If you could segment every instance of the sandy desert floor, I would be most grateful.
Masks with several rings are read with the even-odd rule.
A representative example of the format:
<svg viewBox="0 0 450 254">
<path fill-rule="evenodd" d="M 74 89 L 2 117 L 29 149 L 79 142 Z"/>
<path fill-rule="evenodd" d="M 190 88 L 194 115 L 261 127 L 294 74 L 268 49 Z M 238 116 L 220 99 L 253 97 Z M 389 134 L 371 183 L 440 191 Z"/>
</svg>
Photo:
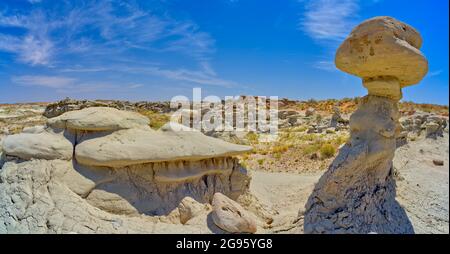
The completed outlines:
<svg viewBox="0 0 450 254">
<path fill-rule="evenodd" d="M 406 211 L 416 233 L 449 233 L 449 170 L 448 166 L 449 150 L 449 137 L 446 133 L 443 138 L 435 140 L 425 139 L 410 143 L 398 149 L 394 161 L 394 167 L 398 173 L 397 180 L 397 199 Z M 274 219 L 273 226 L 268 232 L 275 233 L 302 233 L 302 221 L 296 221 L 297 214 L 303 210 L 308 197 L 317 181 L 324 171 L 312 173 L 270 173 L 258 171 L 251 171 L 252 175 L 251 192 L 257 196 L 259 200 L 278 212 Z M 443 166 L 437 166 L 432 163 L 436 159 L 445 161 Z"/>
</svg>

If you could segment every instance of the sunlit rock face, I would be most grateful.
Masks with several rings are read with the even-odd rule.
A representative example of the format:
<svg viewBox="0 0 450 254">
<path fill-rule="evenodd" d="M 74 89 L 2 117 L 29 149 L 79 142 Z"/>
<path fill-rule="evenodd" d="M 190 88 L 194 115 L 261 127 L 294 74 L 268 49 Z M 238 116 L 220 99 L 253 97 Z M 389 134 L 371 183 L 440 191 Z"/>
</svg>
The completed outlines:
<svg viewBox="0 0 450 254">
<path fill-rule="evenodd" d="M 413 228 L 405 212 L 395 199 L 395 181 L 393 175 L 393 158 L 397 143 L 397 137 L 400 133 L 398 103 L 402 96 L 401 88 L 418 83 L 428 71 L 427 61 L 419 51 L 422 41 L 418 32 L 408 25 L 389 17 L 377 17 L 368 20 L 357 26 L 336 52 L 336 65 L 339 69 L 362 78 L 364 87 L 368 89 L 368 95 L 361 99 L 360 105 L 350 118 L 350 139 L 330 166 L 327 172 L 321 177 L 307 203 L 304 221 L 304 233 L 414 233 Z"/>
<path fill-rule="evenodd" d="M 117 168 L 98 168 L 78 166 L 86 175 L 99 174 L 103 169 L 102 177 L 97 179 L 95 186 L 86 193 L 80 194 L 92 205 L 108 212 L 118 214 L 125 214 L 167 215 L 178 206 L 182 199 L 188 196 L 202 203 L 210 203 L 215 192 L 220 192 L 235 199 L 245 192 L 248 188 L 250 180 L 246 170 L 238 164 L 237 159 L 227 158 L 215 158 L 196 161 L 184 161 L 149 163 Z"/>
<path fill-rule="evenodd" d="M 232 144 L 227 142 L 206 136 L 201 133 L 175 123 L 169 123 L 157 131 L 150 129 L 148 119 L 138 114 L 105 107 L 93 107 L 75 111 L 71 111 L 50 119 L 44 127 L 26 129 L 23 133 L 4 137 L 0 159 L 0 222 L 0 233 L 66 233 L 70 232 L 85 233 L 91 232 L 104 233 L 163 232 L 171 227 L 161 223 L 165 228 L 157 230 L 157 223 L 162 221 L 170 224 L 185 223 L 187 218 L 182 219 L 178 208 L 184 198 L 188 197 L 202 204 L 210 204 L 215 193 L 219 192 L 234 200 L 248 192 L 250 177 L 246 171 L 233 156 L 250 151 L 251 147 Z M 193 230 L 187 226 L 178 232 Z"/>
<path fill-rule="evenodd" d="M 336 67 L 347 73 L 366 79 L 376 79 L 379 77 L 389 77 L 398 79 L 401 88 L 416 84 L 421 81 L 428 71 L 428 63 L 425 57 L 420 51 L 422 44 L 422 39 L 419 33 L 412 27 L 402 22 L 390 17 L 374 17 L 363 22 L 352 30 L 350 34 L 337 50 L 335 60 Z"/>
<path fill-rule="evenodd" d="M 305 233 L 367 233 L 371 232 L 384 233 L 412 233 L 412 228 L 405 213 L 395 199 L 395 186 L 392 163 L 396 146 L 395 128 L 398 117 L 397 103 L 389 99 L 370 95 L 363 98 L 358 110 L 350 117 L 351 137 L 348 143 L 341 149 L 339 154 L 325 174 L 321 177 L 307 203 L 304 226 Z"/>
</svg>

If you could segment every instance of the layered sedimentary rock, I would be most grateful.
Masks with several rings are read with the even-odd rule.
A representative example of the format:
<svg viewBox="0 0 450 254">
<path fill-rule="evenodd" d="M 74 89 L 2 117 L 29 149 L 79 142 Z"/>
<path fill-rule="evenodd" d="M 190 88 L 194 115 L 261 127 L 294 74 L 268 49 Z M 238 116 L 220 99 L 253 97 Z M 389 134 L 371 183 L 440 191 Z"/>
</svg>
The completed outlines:
<svg viewBox="0 0 450 254">
<path fill-rule="evenodd" d="M 232 144 L 206 136 L 189 128 L 173 123 L 169 123 L 157 131 L 150 129 L 148 119 L 132 112 L 124 112 L 113 108 L 94 107 L 76 111 L 69 112 L 49 120 L 46 126 L 27 129 L 24 133 L 8 136 L 3 141 L 2 161 L 0 165 L 0 219 L 5 222 L 0 224 L 0 232 L 101 232 L 106 233 L 125 232 L 120 223 L 110 222 L 119 219 L 131 225 L 130 232 L 155 232 L 155 222 L 162 216 L 167 223 L 186 223 L 199 210 L 189 207 L 193 202 L 186 201 L 186 196 L 201 204 L 211 203 L 214 193 L 220 192 L 235 200 L 248 190 L 250 178 L 246 171 L 233 156 L 250 150 L 250 147 Z M 140 230 L 134 217 L 139 218 L 148 228 Z"/>
<path fill-rule="evenodd" d="M 389 17 L 377 17 L 368 20 L 356 27 L 338 49 L 335 62 L 339 69 L 362 78 L 363 84 L 368 90 L 369 94 L 361 100 L 359 107 L 350 118 L 350 130 L 351 136 L 347 144 L 340 150 L 339 154 L 317 184 L 306 205 L 304 233 L 413 233 L 413 229 L 404 211 L 395 199 L 395 184 L 392 161 L 396 147 L 396 139 L 400 130 L 398 122 L 399 116 L 397 102 L 402 97 L 401 88 L 418 83 L 427 72 L 428 67 L 426 59 L 419 51 L 422 41 L 418 32 L 408 25 Z"/>
</svg>

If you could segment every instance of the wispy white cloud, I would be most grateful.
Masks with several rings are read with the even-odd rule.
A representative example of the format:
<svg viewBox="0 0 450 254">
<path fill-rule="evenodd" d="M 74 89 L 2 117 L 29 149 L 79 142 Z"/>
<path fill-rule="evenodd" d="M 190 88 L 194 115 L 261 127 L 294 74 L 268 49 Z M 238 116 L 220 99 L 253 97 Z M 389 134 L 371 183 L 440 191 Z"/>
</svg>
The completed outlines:
<svg viewBox="0 0 450 254">
<path fill-rule="evenodd" d="M 137 83 L 139 84 L 130 84 L 129 83 L 128 88 L 133 89 L 144 87 L 144 84 L 143 84 Z"/>
<path fill-rule="evenodd" d="M 136 89 L 144 86 L 144 84 L 138 83 L 133 83 L 124 85 L 116 84 L 110 82 L 86 81 L 81 81 L 75 78 L 63 76 L 55 76 L 33 75 L 26 75 L 22 76 L 16 76 L 12 77 L 12 82 L 22 86 L 51 88 L 54 91 L 58 93 L 65 93 L 69 94 L 74 93 L 80 94 L 81 93 L 86 93 L 100 91 L 117 90 Z"/>
<path fill-rule="evenodd" d="M 151 72 L 154 74 L 162 76 L 169 79 L 182 81 L 186 81 L 202 85 L 217 86 L 229 88 L 234 87 L 237 85 L 235 82 L 222 79 L 204 72 L 200 71 L 192 71 L 183 69 L 171 70 L 167 70 L 155 68 Z"/>
<path fill-rule="evenodd" d="M 74 85 L 76 79 L 66 77 L 54 76 L 38 76 L 27 75 L 23 76 L 16 76 L 12 78 L 12 81 L 20 85 L 27 86 L 38 86 L 57 89 L 65 88 Z"/>
<path fill-rule="evenodd" d="M 70 95 L 75 94 L 89 94 L 100 91 L 107 91 L 123 89 L 123 86 L 121 86 L 117 84 L 113 84 L 106 82 L 80 82 L 66 87 L 62 87 L 57 89 L 56 90 L 57 93 Z"/>
<path fill-rule="evenodd" d="M 54 48 L 54 46 L 48 33 L 51 24 L 47 22 L 42 12 L 35 12 L 28 17 L 19 15 L 6 16 L 0 13 L 0 26 L 22 28 L 26 30 L 26 34 L 17 36 L 0 33 L 0 50 L 17 54 L 19 61 L 32 65 L 45 65 L 49 64 Z"/>
<path fill-rule="evenodd" d="M 220 78 L 214 73 L 208 71 L 202 70 L 190 70 L 181 68 L 179 69 L 171 69 L 156 67 L 124 67 L 119 69 L 120 71 L 130 73 L 145 73 L 151 75 L 162 77 L 170 80 L 179 81 L 184 81 L 193 83 L 201 85 L 214 86 L 218 86 L 228 88 L 235 87 L 238 85 L 236 82 Z"/>
<path fill-rule="evenodd" d="M 334 61 L 328 60 L 318 60 L 320 61 L 316 61 L 313 65 L 315 68 L 324 70 L 329 71 L 334 71 L 338 70 L 336 69 Z"/>
<path fill-rule="evenodd" d="M 215 86 L 219 86 L 227 88 L 234 87 L 238 85 L 236 82 L 220 78 L 210 65 L 209 62 L 200 62 L 200 69 L 196 70 L 181 68 L 163 68 L 153 63 L 153 66 L 145 66 L 145 64 L 130 63 L 125 64 L 111 65 L 107 67 L 78 67 L 61 69 L 60 71 L 64 73 L 83 73 L 106 72 L 112 71 L 117 73 L 118 72 L 129 74 L 143 74 L 161 77 L 174 81 L 184 81 L 200 85 Z M 132 88 L 137 88 L 145 85 L 140 83 L 138 84 L 133 84 L 128 87 Z"/>
<path fill-rule="evenodd" d="M 24 32 L 19 35 L 0 33 L 0 51 L 13 52 L 17 61 L 34 66 L 38 65 L 50 67 L 56 73 L 70 73 L 75 76 L 83 73 L 106 72 L 126 72 L 141 75 L 150 75 L 162 77 L 170 80 L 187 82 L 204 85 L 228 87 L 237 86 L 235 82 L 221 78 L 210 63 L 215 50 L 215 41 L 211 35 L 201 30 L 197 24 L 190 20 L 177 20 L 170 16 L 167 12 L 157 13 L 152 10 L 142 8 L 137 3 L 114 0 L 100 0 L 98 1 L 61 1 L 52 8 L 44 9 L 44 6 L 36 5 L 27 13 L 12 13 L 0 10 L 0 26 L 21 28 Z M 164 59 L 158 58 L 160 62 L 154 64 L 155 59 L 135 57 L 139 51 L 160 56 L 167 54 L 183 55 L 184 59 L 190 59 L 189 64 L 196 67 L 186 67 L 187 61 L 178 67 L 177 63 L 165 64 Z M 25 76 L 27 78 L 15 78 L 16 83 L 39 84 L 43 86 L 52 87 L 52 79 L 42 77 L 33 79 Z M 137 88 L 144 84 L 128 86 L 123 83 L 122 87 Z M 76 85 L 80 86 L 81 82 L 64 87 L 69 89 Z M 85 85 L 84 91 L 88 90 L 89 85 Z M 124 58 L 128 63 L 121 63 Z"/>
<path fill-rule="evenodd" d="M 316 42 L 324 47 L 324 53 L 312 66 L 318 69 L 328 71 L 336 71 L 334 64 L 334 53 L 340 42 L 346 38 L 358 21 L 358 12 L 360 8 L 359 4 L 359 0 L 299 0 L 300 3 L 304 5 L 304 11 L 301 16 L 298 28 Z"/>
<path fill-rule="evenodd" d="M 76 67 L 72 68 L 65 68 L 60 70 L 61 72 L 74 73 L 81 73 L 98 72 L 111 71 L 111 69 L 110 68 L 102 67 L 92 67 L 88 68 L 80 67 Z"/>
<path fill-rule="evenodd" d="M 176 52 L 194 57 L 199 60 L 208 59 L 210 54 L 215 51 L 214 40 L 208 33 L 202 32 L 196 24 L 189 20 L 177 21 L 166 14 L 158 15 L 141 8 L 136 4 L 127 3 L 122 1 L 102 1 L 59 2 L 63 7 L 48 9 L 38 6 L 26 14 L 22 13 L 7 13 L 0 11 L 0 26 L 11 27 L 19 27 L 25 29 L 25 34 L 18 35 L 4 34 L 0 33 L 3 39 L 0 45 L 0 50 L 15 53 L 19 61 L 33 65 L 50 65 L 54 59 L 64 55 L 76 54 L 81 57 L 85 54 L 102 54 L 112 56 L 131 49 L 144 49 L 163 52 Z"/>
<path fill-rule="evenodd" d="M 440 69 L 441 70 L 431 71 L 429 72 L 427 76 L 430 77 L 441 75 L 440 74 L 444 71 Z"/>
<path fill-rule="evenodd" d="M 199 31 L 198 26 L 193 23 L 189 22 L 184 22 L 186 23 L 178 24 L 172 28 L 171 28 L 168 35 L 178 37 L 178 38 L 170 42 L 164 50 L 174 51 L 185 52 L 195 57 L 202 59 L 207 55 L 214 52 L 214 46 L 215 42 L 210 35 L 204 32 Z"/>
<path fill-rule="evenodd" d="M 357 13 L 359 8 L 357 0 L 311 0 L 305 3 L 305 12 L 300 22 L 300 28 L 308 35 L 314 39 L 321 41 L 324 40 L 339 41 L 346 37 L 350 32 L 355 23 L 355 17 L 357 17 Z"/>
</svg>

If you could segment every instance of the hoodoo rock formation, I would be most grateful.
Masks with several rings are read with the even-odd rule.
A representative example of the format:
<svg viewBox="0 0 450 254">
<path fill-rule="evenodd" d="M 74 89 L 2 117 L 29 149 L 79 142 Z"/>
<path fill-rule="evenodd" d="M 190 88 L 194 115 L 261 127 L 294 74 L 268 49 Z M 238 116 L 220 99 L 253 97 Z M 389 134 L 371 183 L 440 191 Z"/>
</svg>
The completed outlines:
<svg viewBox="0 0 450 254">
<path fill-rule="evenodd" d="M 399 133 L 399 114 L 397 104 L 402 96 L 401 88 L 420 82 L 428 70 L 427 61 L 420 51 L 422 40 L 418 32 L 410 26 L 390 17 L 375 17 L 364 22 L 356 27 L 338 49 L 335 61 L 337 68 L 345 72 L 362 78 L 364 87 L 368 89 L 369 94 L 362 99 L 358 109 L 350 118 L 350 139 L 317 184 L 306 205 L 304 233 L 413 233 L 413 229 L 405 212 L 395 199 L 396 195 L 392 161 L 396 147 L 396 137 Z"/>
<path fill-rule="evenodd" d="M 147 118 L 138 114 L 105 107 L 94 107 L 66 113 L 48 120 L 46 126 L 29 129 L 24 133 L 8 136 L 4 139 L 0 171 L 0 233 L 63 233 L 74 232 L 85 233 L 168 232 L 171 225 L 185 223 L 196 214 L 208 210 L 195 208 L 212 202 L 215 193 L 219 192 L 235 200 L 248 190 L 250 178 L 246 171 L 233 156 L 249 151 L 251 147 L 233 144 L 206 136 L 201 133 L 175 123 L 170 122 L 157 131 L 151 129 Z M 186 225 L 176 232 L 198 232 Z M 154 224 L 162 221 L 170 224 Z M 200 204 L 189 205 L 196 202 Z"/>
</svg>

